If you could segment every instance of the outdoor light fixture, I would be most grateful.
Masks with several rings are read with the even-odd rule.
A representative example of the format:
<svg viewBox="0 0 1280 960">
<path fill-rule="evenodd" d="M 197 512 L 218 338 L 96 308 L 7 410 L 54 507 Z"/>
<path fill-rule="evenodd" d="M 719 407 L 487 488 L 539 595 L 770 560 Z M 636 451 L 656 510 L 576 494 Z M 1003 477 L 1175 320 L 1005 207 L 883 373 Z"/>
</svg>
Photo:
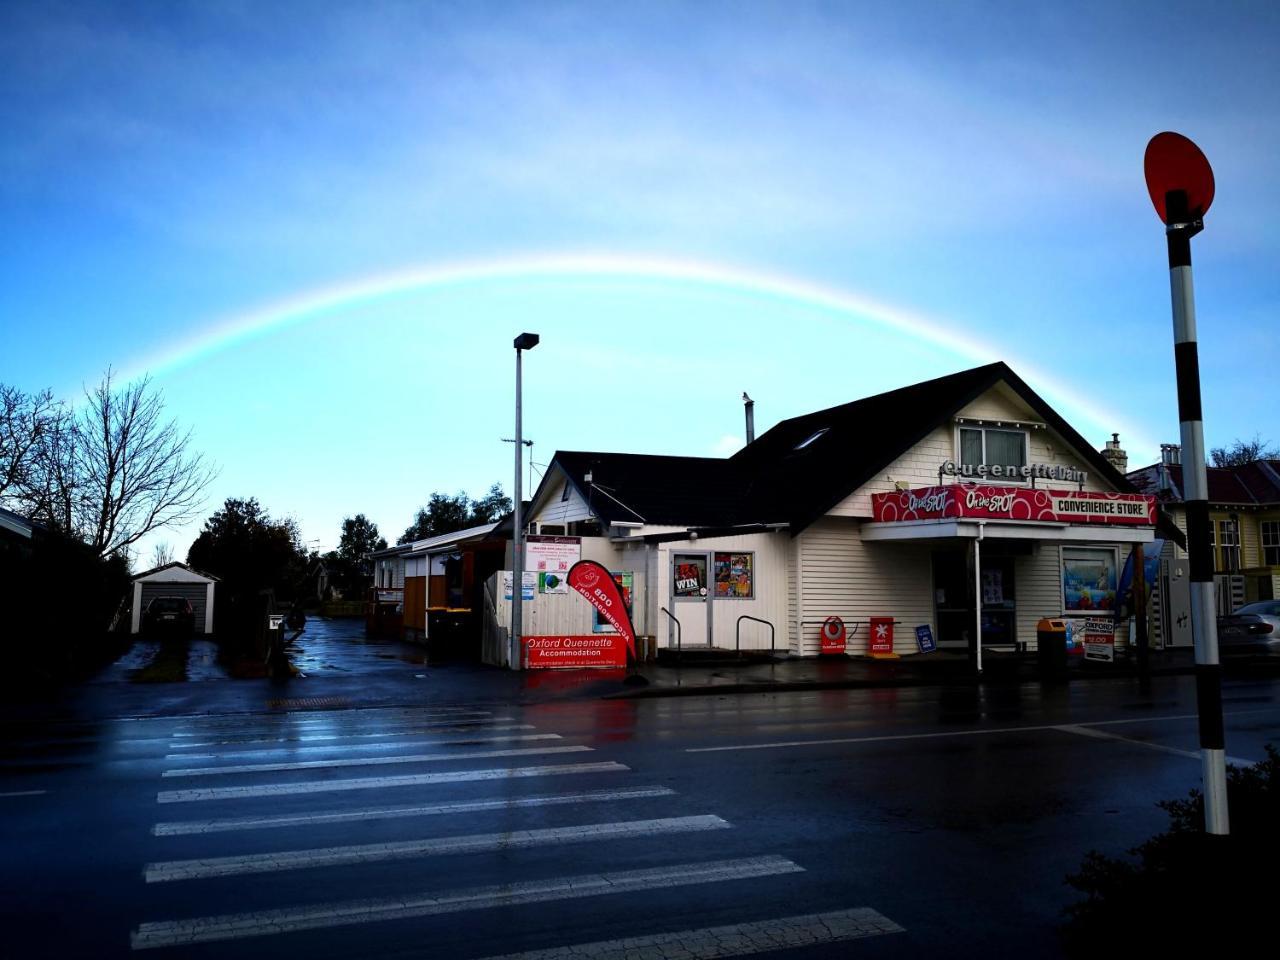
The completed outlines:
<svg viewBox="0 0 1280 960">
<path fill-rule="evenodd" d="M 525 332 L 516 337 L 513 342 L 516 354 L 515 433 L 514 437 L 515 457 L 514 480 L 512 554 L 513 569 L 511 635 L 509 666 L 513 669 L 521 669 L 523 648 L 521 643 L 523 566 L 522 493 L 521 475 L 522 469 L 522 351 L 532 349 L 540 343 L 538 334 Z"/>
</svg>

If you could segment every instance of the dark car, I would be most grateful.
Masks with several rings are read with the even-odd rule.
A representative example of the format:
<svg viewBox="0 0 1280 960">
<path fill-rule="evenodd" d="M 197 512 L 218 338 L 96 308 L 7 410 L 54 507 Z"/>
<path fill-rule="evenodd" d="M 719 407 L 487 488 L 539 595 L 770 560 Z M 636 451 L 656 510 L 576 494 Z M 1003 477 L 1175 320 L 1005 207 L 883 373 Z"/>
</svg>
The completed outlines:
<svg viewBox="0 0 1280 960">
<path fill-rule="evenodd" d="M 1280 657 L 1280 600 L 1252 602 L 1241 607 L 1233 614 L 1218 619 L 1218 636 L 1220 652 L 1225 656 L 1243 656 Z"/>
<path fill-rule="evenodd" d="M 192 634 L 194 627 L 194 611 L 189 601 L 181 597 L 156 597 L 149 602 L 143 616 L 143 631 L 150 634 L 187 635 Z"/>
</svg>

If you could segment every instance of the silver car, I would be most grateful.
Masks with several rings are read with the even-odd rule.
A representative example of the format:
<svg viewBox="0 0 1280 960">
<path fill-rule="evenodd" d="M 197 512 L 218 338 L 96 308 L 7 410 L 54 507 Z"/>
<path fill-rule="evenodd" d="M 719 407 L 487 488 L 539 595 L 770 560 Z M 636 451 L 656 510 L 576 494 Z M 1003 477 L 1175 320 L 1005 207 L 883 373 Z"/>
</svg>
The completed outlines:
<svg viewBox="0 0 1280 960">
<path fill-rule="evenodd" d="M 1221 653 L 1225 656 L 1243 656 L 1280 657 L 1280 600 L 1269 600 L 1250 603 L 1241 607 L 1233 614 L 1218 619 L 1218 636 Z"/>
</svg>

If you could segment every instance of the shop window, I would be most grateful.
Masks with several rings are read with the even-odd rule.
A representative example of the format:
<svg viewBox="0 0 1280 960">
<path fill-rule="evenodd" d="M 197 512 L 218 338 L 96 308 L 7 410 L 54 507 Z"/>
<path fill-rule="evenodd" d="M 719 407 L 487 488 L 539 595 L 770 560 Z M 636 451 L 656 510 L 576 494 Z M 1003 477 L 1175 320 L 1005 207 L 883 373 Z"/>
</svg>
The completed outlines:
<svg viewBox="0 0 1280 960">
<path fill-rule="evenodd" d="M 1019 469 L 1028 463 L 1027 449 L 1028 441 L 1026 431 L 990 428 L 960 427 L 959 432 L 960 462 L 962 466 L 997 465 Z"/>
<path fill-rule="evenodd" d="M 704 600 L 707 595 L 707 559 L 705 554 L 675 554 L 673 558 L 673 594 L 678 599 L 693 599 Z"/>
<path fill-rule="evenodd" d="M 713 560 L 714 582 L 714 594 L 715 598 L 752 599 L 754 595 L 754 552 L 716 552 Z"/>
<path fill-rule="evenodd" d="M 1280 566 L 1280 521 L 1262 521 L 1261 526 L 1261 542 L 1263 554 L 1263 564 L 1270 566 Z"/>
<path fill-rule="evenodd" d="M 1226 572 L 1237 572 L 1241 567 L 1241 558 L 1238 519 L 1227 519 L 1218 522 L 1221 557 L 1221 571 Z"/>
<path fill-rule="evenodd" d="M 1064 548 L 1062 552 L 1062 574 L 1064 605 L 1064 612 L 1073 613 L 1111 612 L 1115 608 L 1117 585 L 1117 555 L 1115 550 L 1110 548 Z"/>
</svg>

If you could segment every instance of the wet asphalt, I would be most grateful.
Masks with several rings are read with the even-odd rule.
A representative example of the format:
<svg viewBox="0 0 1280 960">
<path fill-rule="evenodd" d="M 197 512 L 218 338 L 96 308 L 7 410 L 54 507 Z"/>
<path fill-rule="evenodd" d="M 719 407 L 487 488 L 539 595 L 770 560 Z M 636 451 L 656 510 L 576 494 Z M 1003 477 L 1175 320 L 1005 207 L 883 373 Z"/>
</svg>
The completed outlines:
<svg viewBox="0 0 1280 960">
<path fill-rule="evenodd" d="M 192 644 L 186 683 L 130 683 L 149 655 L 142 645 L 93 681 L 46 703 L 6 706 L 0 731 L 4 955 L 19 957 L 482 957 L 716 928 L 715 941 L 742 956 L 762 922 L 866 907 L 895 931 L 756 954 L 781 957 L 1059 955 L 1055 926 L 1075 893 L 1062 882 L 1091 848 L 1117 855 L 1164 827 L 1157 801 L 1183 795 L 1199 781 L 1193 680 L 1184 676 L 1156 677 L 1146 693 L 1130 678 L 1068 684 L 959 685 L 606 699 L 565 688 L 571 678 L 534 679 L 466 664 L 430 664 L 418 646 L 364 640 L 357 623 L 312 621 L 289 652 L 300 676 L 285 683 L 234 679 L 200 643 Z M 1247 763 L 1280 738 L 1280 687 L 1268 676 L 1228 680 L 1224 693 L 1229 755 Z M 667 943 L 636 955 L 689 956 Z M 1198 923 L 1186 910 L 1161 922 Z"/>
</svg>

